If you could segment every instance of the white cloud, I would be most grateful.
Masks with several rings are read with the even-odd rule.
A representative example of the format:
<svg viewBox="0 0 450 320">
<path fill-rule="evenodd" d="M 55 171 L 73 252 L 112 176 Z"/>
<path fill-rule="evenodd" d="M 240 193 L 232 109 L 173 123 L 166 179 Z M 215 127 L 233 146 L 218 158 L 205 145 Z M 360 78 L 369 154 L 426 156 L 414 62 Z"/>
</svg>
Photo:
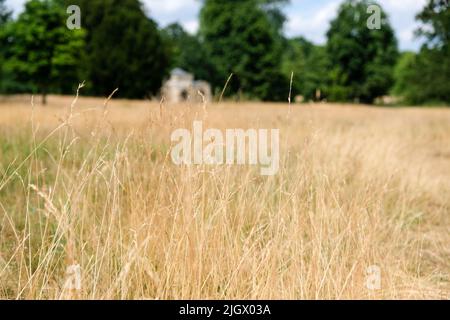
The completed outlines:
<svg viewBox="0 0 450 320">
<path fill-rule="evenodd" d="M 196 8 L 198 5 L 198 1 L 192 0 L 181 0 L 183 1 L 177 0 L 144 0 L 145 5 L 152 11 L 156 18 L 158 14 L 167 15 L 177 13 L 184 10 L 188 10 L 191 8 Z"/>
<path fill-rule="evenodd" d="M 314 42 L 319 43 L 325 43 L 325 34 L 329 26 L 330 21 L 336 16 L 338 7 L 339 7 L 340 3 L 336 1 L 332 1 L 321 7 L 316 12 L 300 11 L 302 10 L 296 11 L 292 10 L 287 12 L 288 17 L 288 21 L 286 29 L 288 36 L 303 35 Z"/>
<path fill-rule="evenodd" d="M 405 29 L 398 33 L 398 39 L 400 43 L 410 43 L 414 41 L 414 32 L 416 28 L 414 26 L 406 29 Z"/>
<path fill-rule="evenodd" d="M 406 13 L 413 12 L 417 12 L 421 10 L 425 5 L 427 1 L 425 0 L 400 0 L 402 1 L 396 0 L 378 0 L 377 2 L 386 9 L 390 11 L 397 12 L 395 13 L 402 12 Z"/>
<path fill-rule="evenodd" d="M 18 10 L 19 12 L 23 7 L 23 6 L 26 1 L 27 0 L 6 0 L 6 6 L 9 8 L 13 9 L 16 14 L 17 14 Z"/>
<path fill-rule="evenodd" d="M 415 21 L 415 17 L 422 9 L 428 0 L 404 0 L 400 1 L 396 0 L 378 0 L 380 4 L 388 14 L 390 19 L 391 24 L 396 32 L 399 42 L 400 49 L 405 50 L 418 49 L 420 45 L 420 41 L 414 37 L 414 33 L 420 24 Z"/>
<path fill-rule="evenodd" d="M 143 2 L 148 10 L 151 17 L 159 22 L 163 27 L 174 22 L 178 22 L 187 28 L 188 32 L 196 32 L 198 28 L 198 18 L 197 18 L 201 3 L 197 0 L 144 0 Z"/>
<path fill-rule="evenodd" d="M 188 21 L 187 21 L 182 24 L 186 31 L 192 34 L 194 34 L 198 31 L 199 27 L 199 21 L 196 19 Z"/>
</svg>

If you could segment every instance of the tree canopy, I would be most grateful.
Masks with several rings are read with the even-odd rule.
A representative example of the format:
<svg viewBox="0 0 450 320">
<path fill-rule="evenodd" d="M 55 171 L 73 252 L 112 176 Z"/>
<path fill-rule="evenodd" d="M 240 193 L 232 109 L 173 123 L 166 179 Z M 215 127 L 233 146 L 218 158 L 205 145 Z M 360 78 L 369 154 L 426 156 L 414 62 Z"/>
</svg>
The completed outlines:
<svg viewBox="0 0 450 320">
<path fill-rule="evenodd" d="M 168 50 L 154 21 L 146 15 L 139 0 L 68 0 L 68 3 L 79 5 L 83 14 L 83 27 L 87 30 L 86 47 L 86 63 L 89 82 L 88 91 L 93 94 L 102 96 L 110 94 L 115 88 L 119 88 L 118 96 L 129 98 L 142 98 L 157 94 L 161 86 L 164 77 L 167 73 L 170 59 Z"/>
<path fill-rule="evenodd" d="M 0 26 L 4 25 L 10 18 L 11 16 L 11 11 L 6 8 L 5 1 L 7 0 L 0 0 Z"/>
<path fill-rule="evenodd" d="M 5 31 L 5 27 L 6 23 L 10 21 L 11 13 L 5 6 L 5 0 L 0 0 L 0 92 L 7 91 L 7 81 L 9 80 L 10 76 L 7 75 L 4 65 L 5 63 L 5 59 L 7 44 L 7 37 Z"/>
<path fill-rule="evenodd" d="M 381 28 L 372 30 L 368 28 L 367 23 L 368 16 L 367 9 L 371 2 L 364 0 L 347 0 L 340 7 L 337 17 L 332 22 L 327 34 L 328 39 L 327 49 L 332 67 L 330 74 L 331 78 L 331 84 L 327 91 L 328 99 L 335 101 L 360 101 L 366 103 L 372 103 L 375 98 L 387 94 L 393 83 L 393 70 L 397 57 L 397 42 L 385 12 L 381 10 Z"/>
<path fill-rule="evenodd" d="M 302 95 L 305 100 L 316 100 L 316 91 L 319 90 L 322 92 L 326 89 L 328 82 L 329 61 L 325 46 L 318 46 L 301 37 L 287 40 L 283 56 L 282 70 L 286 77 L 289 77 L 293 71 L 294 73 L 293 90 L 294 95 Z"/>
<path fill-rule="evenodd" d="M 53 1 L 47 0 L 31 0 L 26 3 L 25 8 L 16 21 L 7 24 L 5 31 L 6 37 L 5 72 L 10 75 L 14 75 L 14 83 L 20 83 L 24 87 L 28 87 L 35 91 L 43 94 L 43 101 L 45 105 L 46 94 L 50 91 L 56 92 L 72 86 L 80 80 L 78 76 L 80 53 L 84 45 L 82 29 L 69 31 L 66 26 L 66 15 L 62 7 Z"/>
<path fill-rule="evenodd" d="M 425 43 L 418 54 L 412 54 L 407 57 L 398 68 L 397 77 L 396 93 L 404 96 L 407 103 L 415 104 L 434 103 L 450 103 L 450 42 L 450 11 L 447 4 L 441 0 L 429 0 L 427 4 L 422 11 L 417 15 L 417 19 L 423 24 L 417 31 L 417 35 L 424 37 Z"/>
<path fill-rule="evenodd" d="M 421 25 L 416 35 L 425 41 L 419 52 L 398 53 L 396 37 L 386 14 L 381 8 L 379 29 L 368 28 L 372 13 L 368 8 L 377 3 L 367 0 L 345 0 L 340 6 L 336 17 L 329 26 L 326 45 L 317 45 L 301 37 L 287 38 L 283 32 L 286 19 L 284 7 L 290 0 L 201 0 L 200 27 L 198 33 L 190 34 L 177 22 L 161 29 L 148 15 L 141 0 L 28 0 L 22 13 L 13 17 L 5 5 L 6 0 L 0 0 L 0 93 L 38 92 L 64 94 L 72 93 L 79 82 L 86 80 L 85 95 L 107 96 L 118 87 L 118 96 L 126 98 L 141 98 L 158 95 L 163 82 L 171 68 L 179 67 L 193 74 L 196 79 L 209 81 L 218 96 L 227 83 L 226 95 L 233 98 L 272 101 L 287 100 L 291 75 L 294 71 L 293 95 L 301 95 L 307 100 L 316 100 L 318 90 L 326 100 L 373 103 L 376 98 L 390 93 L 402 97 L 410 104 L 422 104 L 430 102 L 450 103 L 450 44 L 450 11 L 445 0 L 429 0 L 417 17 Z M 65 25 L 69 14 L 65 11 L 69 5 L 78 5 L 81 9 L 81 30 L 71 30 Z"/>
<path fill-rule="evenodd" d="M 212 61 L 217 69 L 218 78 L 213 84 L 216 88 L 224 85 L 230 74 L 235 74 L 229 86 L 233 94 L 244 93 L 250 97 L 265 100 L 279 100 L 287 98 L 288 85 L 281 72 L 281 49 L 276 31 L 271 24 L 268 16 L 261 6 L 261 1 L 253 0 L 205 0 L 200 16 L 200 34 L 204 42 L 204 48 L 210 55 Z"/>
<path fill-rule="evenodd" d="M 205 80 L 213 82 L 217 81 L 217 71 L 207 51 L 203 47 L 203 43 L 197 35 L 192 35 L 186 32 L 180 24 L 176 23 L 170 25 L 163 29 L 163 35 L 170 48 L 171 63 L 171 67 L 181 68 L 191 73 L 198 79 Z"/>
</svg>

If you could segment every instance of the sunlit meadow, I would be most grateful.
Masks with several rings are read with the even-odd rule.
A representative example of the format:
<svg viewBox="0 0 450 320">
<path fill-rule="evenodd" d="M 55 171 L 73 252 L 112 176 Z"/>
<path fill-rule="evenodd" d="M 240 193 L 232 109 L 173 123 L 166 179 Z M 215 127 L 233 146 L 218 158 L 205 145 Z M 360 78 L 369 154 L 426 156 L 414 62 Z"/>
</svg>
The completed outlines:
<svg viewBox="0 0 450 320">
<path fill-rule="evenodd" d="M 17 299 L 356 299 L 450 298 L 450 110 L 443 108 L 379 108 L 352 105 L 231 103 L 174 105 L 156 102 L 95 99 L 51 96 L 47 107 L 34 106 L 29 96 L 4 99 L 0 104 L 0 298 Z M 170 159 L 171 132 L 178 128 L 190 128 L 194 120 L 201 120 L 207 128 L 280 128 L 280 170 L 276 176 L 261 176 L 257 166 L 175 166 Z M 80 289 L 67 287 L 67 267 L 80 265 Z M 381 286 L 374 289 L 366 284 L 370 265 L 380 267 Z"/>
</svg>

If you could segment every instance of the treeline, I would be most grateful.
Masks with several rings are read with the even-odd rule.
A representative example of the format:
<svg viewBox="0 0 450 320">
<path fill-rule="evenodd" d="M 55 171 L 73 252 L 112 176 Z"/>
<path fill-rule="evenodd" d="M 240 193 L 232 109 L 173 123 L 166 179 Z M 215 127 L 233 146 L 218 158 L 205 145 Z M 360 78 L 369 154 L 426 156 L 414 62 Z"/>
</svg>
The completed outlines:
<svg viewBox="0 0 450 320">
<path fill-rule="evenodd" d="M 146 16 L 139 1 L 135 0 L 31 0 L 26 2 L 24 10 L 13 22 L 5 13 L 6 20 L 3 24 L 0 39 L 4 43 L 2 51 L 1 90 L 6 93 L 33 92 L 46 94 L 50 92 L 64 94 L 73 93 L 78 83 L 86 80 L 85 94 L 100 96 L 109 95 L 115 88 L 119 88 L 119 96 L 127 98 L 141 98 L 157 94 L 162 81 L 168 70 L 170 57 L 168 47 L 164 42 L 155 22 Z M 66 23 L 69 16 L 65 9 L 71 5 L 78 5 L 81 9 L 81 29 L 69 30 Z"/>
<path fill-rule="evenodd" d="M 172 67 L 180 67 L 194 74 L 196 78 L 210 81 L 217 96 L 228 82 L 225 94 L 231 98 L 271 101 L 285 100 L 289 91 L 292 71 L 295 75 L 292 85 L 293 95 L 301 95 L 306 100 L 344 101 L 373 103 L 377 97 L 393 94 L 403 97 L 406 103 L 419 104 L 433 102 L 450 103 L 450 49 L 449 45 L 450 19 L 448 7 L 443 0 L 430 0 L 417 18 L 423 26 L 416 32 L 427 41 L 418 53 L 399 53 L 396 38 L 385 12 L 381 12 L 381 29 L 371 30 L 367 27 L 367 7 L 374 2 L 363 0 L 346 0 L 341 6 L 327 33 L 327 45 L 318 46 L 303 38 L 286 38 L 282 31 L 286 20 L 282 10 L 289 0 L 203 0 L 200 16 L 200 29 L 196 35 L 189 34 L 177 23 L 162 29 L 150 18 L 139 0 L 29 0 L 21 14 L 14 20 L 4 5 L 5 0 L 0 0 L 0 94 L 27 92 L 71 94 L 79 83 L 86 79 L 84 94 L 99 96 L 109 95 L 115 88 L 119 88 L 118 96 L 126 98 L 144 98 L 158 95 L 161 85 Z M 69 30 L 65 24 L 69 14 L 65 11 L 70 4 L 81 7 L 81 30 Z"/>
</svg>

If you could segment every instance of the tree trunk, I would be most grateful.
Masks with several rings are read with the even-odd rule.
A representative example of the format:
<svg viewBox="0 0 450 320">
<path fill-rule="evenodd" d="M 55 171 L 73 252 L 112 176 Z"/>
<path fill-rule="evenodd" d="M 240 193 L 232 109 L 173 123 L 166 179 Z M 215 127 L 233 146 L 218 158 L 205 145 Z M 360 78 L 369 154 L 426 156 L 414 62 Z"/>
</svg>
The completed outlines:
<svg viewBox="0 0 450 320">
<path fill-rule="evenodd" d="M 47 91 L 45 87 L 42 90 L 42 105 L 45 105 L 43 106 L 47 105 Z"/>
</svg>

